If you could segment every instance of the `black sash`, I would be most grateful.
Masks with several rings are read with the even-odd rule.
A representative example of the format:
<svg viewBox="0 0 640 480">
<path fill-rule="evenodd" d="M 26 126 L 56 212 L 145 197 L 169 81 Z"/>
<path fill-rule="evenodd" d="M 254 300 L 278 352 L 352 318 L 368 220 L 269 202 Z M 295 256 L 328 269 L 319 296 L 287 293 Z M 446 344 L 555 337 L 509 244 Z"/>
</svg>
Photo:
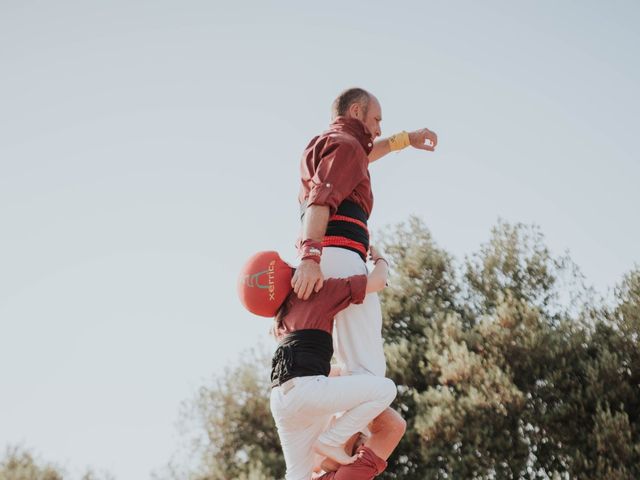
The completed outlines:
<svg viewBox="0 0 640 480">
<path fill-rule="evenodd" d="M 367 227 L 367 222 L 368 218 L 364 209 L 354 202 L 345 199 L 338 207 L 337 211 L 329 220 L 323 242 L 323 246 L 331 246 L 348 249 L 359 254 L 366 263 L 366 254 L 369 248 L 369 233 Z M 303 220 L 307 205 L 306 202 L 301 205 L 301 220 Z M 338 239 L 345 239 L 348 241 L 341 241 Z"/>
<path fill-rule="evenodd" d="M 311 329 L 306 329 L 289 333 L 280 343 L 272 359 L 271 383 L 273 387 L 279 386 L 288 380 L 298 377 L 322 375 L 328 376 L 330 372 L 330 363 L 333 352 L 332 336 L 323 330 Z"/>
</svg>

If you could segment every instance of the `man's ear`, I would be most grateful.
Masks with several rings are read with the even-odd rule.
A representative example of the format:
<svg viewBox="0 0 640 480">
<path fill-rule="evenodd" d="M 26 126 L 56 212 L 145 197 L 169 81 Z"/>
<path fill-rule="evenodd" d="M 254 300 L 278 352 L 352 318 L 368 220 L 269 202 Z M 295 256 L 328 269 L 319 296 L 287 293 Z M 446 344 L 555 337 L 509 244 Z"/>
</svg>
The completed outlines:
<svg viewBox="0 0 640 480">
<path fill-rule="evenodd" d="M 359 120 L 362 120 L 361 116 L 362 114 L 362 110 L 361 105 L 357 102 L 355 102 L 349 106 L 348 113 L 349 111 L 349 116 L 355 118 Z"/>
</svg>

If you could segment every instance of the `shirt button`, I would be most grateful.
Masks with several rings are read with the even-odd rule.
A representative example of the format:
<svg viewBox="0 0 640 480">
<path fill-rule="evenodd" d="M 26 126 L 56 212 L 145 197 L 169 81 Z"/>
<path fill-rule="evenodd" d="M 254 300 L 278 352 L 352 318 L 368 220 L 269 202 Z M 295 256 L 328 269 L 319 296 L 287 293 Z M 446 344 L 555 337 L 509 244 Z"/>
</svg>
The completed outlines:
<svg viewBox="0 0 640 480">
<path fill-rule="evenodd" d="M 372 147 L 372 143 L 368 143 L 368 147 Z"/>
<path fill-rule="evenodd" d="M 330 187 L 332 185 L 330 183 L 326 183 L 326 187 Z"/>
</svg>

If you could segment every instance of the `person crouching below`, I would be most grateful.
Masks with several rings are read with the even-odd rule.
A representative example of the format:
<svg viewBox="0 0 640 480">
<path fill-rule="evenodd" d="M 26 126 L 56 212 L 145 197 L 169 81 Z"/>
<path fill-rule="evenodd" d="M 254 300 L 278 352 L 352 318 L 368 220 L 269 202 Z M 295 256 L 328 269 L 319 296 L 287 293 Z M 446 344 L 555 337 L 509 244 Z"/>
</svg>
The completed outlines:
<svg viewBox="0 0 640 480">
<path fill-rule="evenodd" d="M 275 317 L 272 331 L 279 343 L 272 360 L 270 408 L 277 427 L 286 465 L 286 480 L 310 480 L 313 471 L 315 451 L 343 465 L 352 464 L 359 456 L 346 454 L 344 446 L 348 439 L 360 431 L 391 404 L 397 393 L 395 384 L 388 378 L 366 375 L 329 377 L 333 350 L 332 334 L 335 315 L 350 305 L 362 303 L 366 294 L 382 290 L 387 282 L 388 264 L 372 246 L 371 257 L 375 266 L 369 275 L 357 275 L 345 278 L 330 278 L 325 281 L 322 289 L 314 293 L 305 301 L 292 294 L 291 281 L 294 269 L 282 260 L 276 252 L 259 252 L 246 263 L 240 278 L 238 291 L 242 302 L 249 311 L 258 315 Z M 345 413 L 329 426 L 331 418 L 340 411 Z"/>
</svg>

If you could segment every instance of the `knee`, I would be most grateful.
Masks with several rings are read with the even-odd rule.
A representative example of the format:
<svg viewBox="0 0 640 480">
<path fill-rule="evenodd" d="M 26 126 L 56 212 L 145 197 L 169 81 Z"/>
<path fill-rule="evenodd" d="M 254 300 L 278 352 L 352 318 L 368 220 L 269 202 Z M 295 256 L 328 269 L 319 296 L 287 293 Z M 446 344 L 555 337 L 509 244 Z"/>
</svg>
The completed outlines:
<svg viewBox="0 0 640 480">
<path fill-rule="evenodd" d="M 389 413 L 385 426 L 385 430 L 390 434 L 396 435 L 400 437 L 406 432 L 406 421 L 402 418 L 400 414 L 394 410 L 390 408 L 386 410 L 390 412 Z"/>
<path fill-rule="evenodd" d="M 392 435 L 401 437 L 406 432 L 406 421 L 402 418 L 398 412 L 390 408 L 388 408 L 372 421 L 369 427 L 371 433 L 384 433 L 388 435 Z"/>
<path fill-rule="evenodd" d="M 398 414 L 397 414 L 394 420 L 393 428 L 394 432 L 398 434 L 399 436 L 403 436 L 406 431 L 407 425 L 406 420 L 403 418 Z"/>
</svg>

